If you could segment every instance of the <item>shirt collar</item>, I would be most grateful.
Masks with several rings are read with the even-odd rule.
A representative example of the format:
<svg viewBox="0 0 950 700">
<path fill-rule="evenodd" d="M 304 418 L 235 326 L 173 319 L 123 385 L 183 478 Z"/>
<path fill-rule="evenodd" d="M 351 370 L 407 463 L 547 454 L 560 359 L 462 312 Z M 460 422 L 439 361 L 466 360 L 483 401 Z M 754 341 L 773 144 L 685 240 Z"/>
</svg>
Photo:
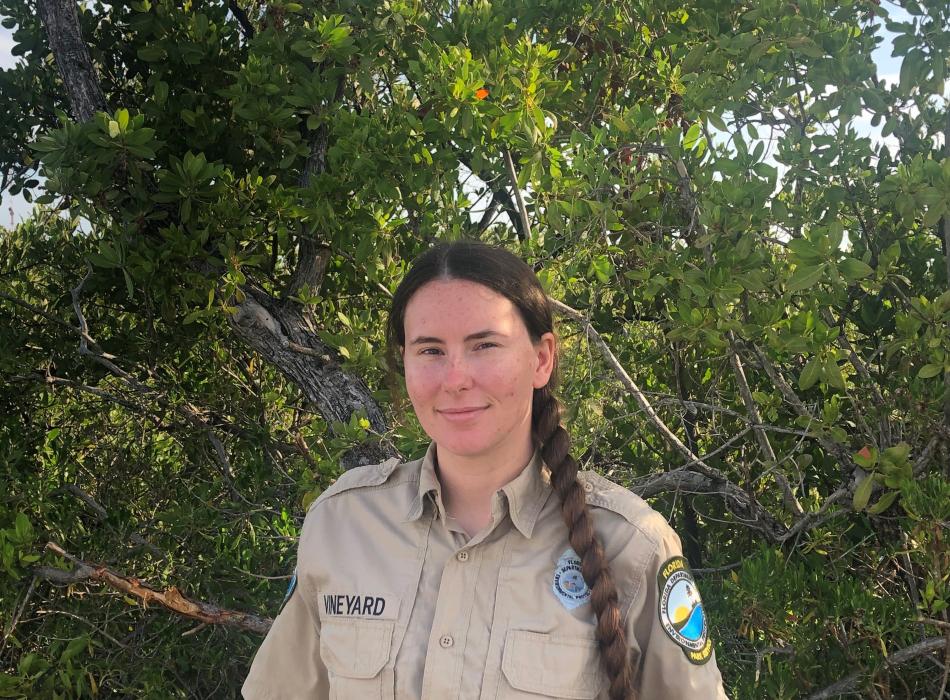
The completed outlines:
<svg viewBox="0 0 950 700">
<path fill-rule="evenodd" d="M 500 489 L 498 493 L 504 494 L 508 510 L 512 523 L 526 538 L 530 538 L 539 515 L 551 490 L 549 469 L 543 463 L 539 450 L 536 449 L 528 463 L 518 476 Z M 441 486 L 436 473 L 436 445 L 433 441 L 428 447 L 421 461 L 418 492 L 413 499 L 407 517 L 409 521 L 417 520 L 424 511 L 426 499 L 430 498 L 438 510 L 440 517 L 444 517 L 444 511 L 441 495 Z"/>
</svg>

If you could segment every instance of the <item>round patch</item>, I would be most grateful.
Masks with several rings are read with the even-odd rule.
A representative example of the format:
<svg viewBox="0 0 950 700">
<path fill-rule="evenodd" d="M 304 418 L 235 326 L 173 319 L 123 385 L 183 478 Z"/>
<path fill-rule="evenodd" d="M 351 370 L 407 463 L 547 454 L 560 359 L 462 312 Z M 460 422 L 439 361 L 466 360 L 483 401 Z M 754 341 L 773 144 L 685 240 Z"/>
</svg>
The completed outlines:
<svg viewBox="0 0 950 700">
<path fill-rule="evenodd" d="M 683 651 L 689 661 L 695 664 L 705 664 L 712 655 L 712 644 L 708 634 L 708 625 L 699 591 L 683 557 L 677 556 L 668 560 L 662 565 L 658 574 L 659 604 L 659 618 L 662 626 L 667 634 Z"/>
<path fill-rule="evenodd" d="M 581 572 L 581 560 L 572 549 L 567 549 L 558 560 L 555 569 L 552 588 L 556 596 L 567 609 L 573 609 L 589 601 L 591 592 Z"/>
</svg>

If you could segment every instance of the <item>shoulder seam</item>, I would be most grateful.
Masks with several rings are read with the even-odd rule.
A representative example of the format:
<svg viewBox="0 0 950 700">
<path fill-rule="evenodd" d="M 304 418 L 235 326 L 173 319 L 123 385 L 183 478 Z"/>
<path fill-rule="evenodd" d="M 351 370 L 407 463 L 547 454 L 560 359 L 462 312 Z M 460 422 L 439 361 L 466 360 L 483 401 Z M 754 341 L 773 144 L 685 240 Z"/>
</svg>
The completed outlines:
<svg viewBox="0 0 950 700">
<path fill-rule="evenodd" d="M 588 470 L 583 473 L 582 479 L 596 482 L 591 484 L 594 488 L 584 494 L 588 504 L 605 509 L 624 519 L 627 523 L 650 541 L 655 547 L 659 545 L 659 540 L 645 528 L 640 526 L 634 516 L 635 511 L 641 508 L 635 508 L 633 504 L 629 507 L 625 507 L 625 505 L 607 497 L 608 493 L 614 492 L 623 497 L 625 491 L 627 496 L 632 496 L 641 501 L 643 510 L 647 512 L 654 512 L 648 504 L 631 491 L 611 481 L 598 473 Z"/>
<path fill-rule="evenodd" d="M 365 465 L 357 469 L 368 469 L 374 467 L 373 471 L 349 484 L 340 484 L 340 479 L 344 479 L 349 472 L 342 475 L 313 502 L 308 510 L 312 510 L 319 504 L 327 501 L 339 495 L 353 490 L 379 486 L 386 482 L 398 466 L 402 463 L 399 458 L 394 457 L 375 465 Z"/>
</svg>

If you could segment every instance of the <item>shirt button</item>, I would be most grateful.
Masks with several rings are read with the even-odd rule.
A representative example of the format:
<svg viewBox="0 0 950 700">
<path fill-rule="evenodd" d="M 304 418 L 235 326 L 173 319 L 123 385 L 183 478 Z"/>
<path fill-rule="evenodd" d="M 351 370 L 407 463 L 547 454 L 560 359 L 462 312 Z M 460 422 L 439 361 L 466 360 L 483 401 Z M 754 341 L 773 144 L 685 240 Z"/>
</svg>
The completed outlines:
<svg viewBox="0 0 950 700">
<path fill-rule="evenodd" d="M 469 552 L 464 550 L 457 553 L 456 557 L 459 562 L 464 562 L 468 561 L 469 557 Z"/>
<path fill-rule="evenodd" d="M 447 649 L 452 647 L 454 643 L 453 637 L 448 635 L 443 635 L 440 639 L 440 646 Z"/>
</svg>

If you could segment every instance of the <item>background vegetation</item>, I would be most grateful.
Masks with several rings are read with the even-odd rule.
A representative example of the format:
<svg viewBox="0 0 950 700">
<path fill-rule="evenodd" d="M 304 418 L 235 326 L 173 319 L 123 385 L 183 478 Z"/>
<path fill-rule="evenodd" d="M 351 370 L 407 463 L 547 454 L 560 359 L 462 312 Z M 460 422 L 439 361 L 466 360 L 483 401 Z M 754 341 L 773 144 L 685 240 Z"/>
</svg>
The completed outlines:
<svg viewBox="0 0 950 700">
<path fill-rule="evenodd" d="M 566 403 L 577 450 L 588 464 L 651 499 L 680 533 L 710 609 L 720 666 L 732 698 L 948 698 L 950 362 L 950 116 L 944 85 L 950 60 L 950 5 L 938 0 L 887 5 L 874 0 L 623 1 L 539 0 L 136 1 L 0 0 L 19 63 L 0 75 L 0 169 L 4 186 L 37 202 L 33 217 L 0 237 L 0 627 L 0 698 L 234 698 L 293 567 L 295 538 L 306 506 L 349 465 L 420 454 L 426 439 L 385 381 L 381 358 L 385 309 L 409 259 L 437 239 L 473 237 L 506 245 L 530 261 L 561 310 Z M 894 33 L 900 77 L 884 81 L 870 58 L 884 26 Z"/>
</svg>

